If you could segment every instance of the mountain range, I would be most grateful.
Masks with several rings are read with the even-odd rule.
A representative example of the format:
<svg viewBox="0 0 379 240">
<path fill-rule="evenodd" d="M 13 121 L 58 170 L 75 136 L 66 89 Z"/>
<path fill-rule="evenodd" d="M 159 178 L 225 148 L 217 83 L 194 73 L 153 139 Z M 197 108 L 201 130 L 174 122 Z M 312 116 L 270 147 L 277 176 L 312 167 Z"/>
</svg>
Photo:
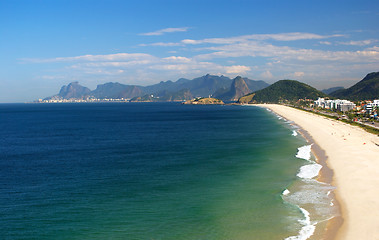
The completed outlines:
<svg viewBox="0 0 379 240">
<path fill-rule="evenodd" d="M 359 82 L 349 88 L 345 89 L 342 87 L 338 87 L 327 89 L 320 91 L 304 83 L 293 80 L 281 80 L 276 82 L 268 87 L 246 95 L 242 97 L 238 100 L 238 103 L 277 103 L 284 100 L 295 101 L 306 98 L 311 99 L 316 99 L 319 97 L 324 97 L 345 99 L 353 101 L 370 100 L 379 99 L 379 72 L 373 72 L 368 74 Z"/>
<path fill-rule="evenodd" d="M 227 100 L 237 99 L 247 93 L 250 92 L 260 90 L 270 85 L 263 81 L 251 80 L 247 78 L 238 77 L 233 80 L 227 77 L 211 75 L 208 74 L 191 80 L 183 78 L 179 79 L 175 82 L 171 81 L 163 81 L 157 84 L 147 86 L 131 85 L 127 85 L 115 82 L 111 82 L 98 85 L 96 89 L 92 91 L 89 88 L 82 86 L 77 82 L 73 82 L 67 85 L 63 86 L 58 94 L 44 99 L 46 100 L 57 99 L 83 98 L 92 97 L 102 99 L 108 98 L 119 99 L 131 99 L 134 101 L 166 101 L 189 100 L 195 97 L 207 97 L 216 94 L 223 98 L 227 98 Z M 243 84 L 243 90 L 240 89 Z"/>
<path fill-rule="evenodd" d="M 174 81 L 163 81 L 157 84 L 147 86 L 129 85 L 113 82 L 98 85 L 96 89 L 92 91 L 88 88 L 80 85 L 77 81 L 62 87 L 59 93 L 51 97 L 45 98 L 45 100 L 56 99 L 69 99 L 74 98 L 78 99 L 91 98 L 104 99 L 109 98 L 118 99 L 122 98 L 137 102 L 142 101 L 152 102 L 165 101 L 177 101 L 190 100 L 194 98 L 211 96 L 220 99 L 225 102 L 236 101 L 240 103 L 249 103 L 278 102 L 284 100 L 294 101 L 302 98 L 315 99 L 319 97 L 326 97 L 352 100 L 353 101 L 379 99 L 379 72 L 373 72 L 368 74 L 360 81 L 351 87 L 346 89 L 338 87 L 327 89 L 320 91 L 304 83 L 293 80 L 280 80 L 271 85 L 263 81 L 250 80 L 239 76 L 233 79 L 223 76 L 207 75 L 190 80 L 183 78 Z"/>
</svg>

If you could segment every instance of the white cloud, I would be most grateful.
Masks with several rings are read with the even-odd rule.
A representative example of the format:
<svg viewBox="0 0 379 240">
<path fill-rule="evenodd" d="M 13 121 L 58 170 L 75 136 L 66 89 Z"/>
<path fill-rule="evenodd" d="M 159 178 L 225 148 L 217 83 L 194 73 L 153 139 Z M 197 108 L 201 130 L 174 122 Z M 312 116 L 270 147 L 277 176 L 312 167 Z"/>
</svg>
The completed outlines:
<svg viewBox="0 0 379 240">
<path fill-rule="evenodd" d="M 295 61 L 309 62 L 320 61 L 329 62 L 336 61 L 349 63 L 350 62 L 379 62 L 379 51 L 373 50 L 351 51 L 330 51 L 296 48 L 285 46 L 277 46 L 261 42 L 251 41 L 249 42 L 216 46 L 214 46 L 200 49 L 211 51 L 211 53 L 202 54 L 195 56 L 196 59 L 207 60 L 216 58 L 255 57 L 265 57 L 276 61 L 287 62 L 290 60 Z"/>
<path fill-rule="evenodd" d="M 162 35 L 166 33 L 183 32 L 189 31 L 187 30 L 190 28 L 186 27 L 183 27 L 179 28 L 168 28 L 162 29 L 152 32 L 145 33 L 141 33 L 140 35 L 147 36 L 157 36 Z"/>
<path fill-rule="evenodd" d="M 321 41 L 318 43 L 325 45 L 332 45 L 332 43 L 328 41 Z"/>
<path fill-rule="evenodd" d="M 183 46 L 183 44 L 182 43 L 178 43 L 168 42 L 167 43 L 163 42 L 156 42 L 158 43 L 144 44 L 139 44 L 138 46 L 144 47 L 149 46 L 159 46 L 166 47 L 179 46 Z"/>
<path fill-rule="evenodd" d="M 322 39 L 334 37 L 341 37 L 345 35 L 336 34 L 334 35 L 324 35 L 326 36 L 311 33 L 307 33 L 295 32 L 294 33 L 290 33 L 270 34 L 262 34 L 250 35 L 250 39 L 259 40 L 266 40 L 271 39 L 279 41 L 290 41 L 303 40 L 318 39 Z"/>
<path fill-rule="evenodd" d="M 303 72 L 296 72 L 292 75 L 294 75 L 294 77 L 300 78 L 304 76 L 306 74 Z"/>
<path fill-rule="evenodd" d="M 89 67 L 93 68 L 110 67 L 116 68 L 121 67 L 125 68 L 130 67 L 132 67 L 138 65 L 145 65 L 153 63 L 157 61 L 143 60 L 132 60 L 134 61 L 116 62 L 89 62 L 76 64 L 71 66 L 71 68 Z"/>
<path fill-rule="evenodd" d="M 61 57 L 46 59 L 34 59 L 30 58 L 26 59 L 27 58 L 21 59 L 21 60 L 25 62 L 40 63 L 57 62 L 78 62 L 76 61 L 83 62 L 94 62 L 115 61 L 123 61 L 141 59 L 154 59 L 155 57 L 149 54 L 141 53 L 116 53 L 118 54 L 96 55 L 85 55 L 70 57 Z"/>
<path fill-rule="evenodd" d="M 359 46 L 363 46 L 370 45 L 379 41 L 374 39 L 370 39 L 368 40 L 354 41 L 342 42 L 338 42 L 339 44 L 344 45 Z"/>
<path fill-rule="evenodd" d="M 251 68 L 247 66 L 239 65 L 236 65 L 232 66 L 226 66 L 225 69 L 227 74 L 246 74 L 246 72 L 251 71 Z"/>
<path fill-rule="evenodd" d="M 87 78 L 93 80 L 97 77 L 103 81 L 107 79 L 113 81 L 130 79 L 130 81 L 136 81 L 151 82 L 182 77 L 196 77 L 200 74 L 208 73 L 231 76 L 242 75 L 255 79 L 261 78 L 270 81 L 287 78 L 299 78 L 306 82 L 310 80 L 326 82 L 330 79 L 343 76 L 339 72 L 354 74 L 354 72 L 367 72 L 377 70 L 379 59 L 379 46 L 366 46 L 377 42 L 376 40 L 356 41 L 347 41 L 339 46 L 338 51 L 332 48 L 339 42 L 331 41 L 323 41 L 335 37 L 340 37 L 344 35 L 321 35 L 309 33 L 282 33 L 280 34 L 257 34 L 223 38 L 212 38 L 196 40 L 186 39 L 176 43 L 171 42 L 165 43 L 164 42 L 140 45 L 145 46 L 149 45 L 170 47 L 185 46 L 185 48 L 172 48 L 170 53 L 159 57 L 145 53 L 123 53 L 99 55 L 85 55 L 44 59 L 22 59 L 24 63 L 36 63 L 64 65 L 63 71 L 67 71 L 67 75 L 74 76 L 79 79 L 85 79 L 87 73 L 92 76 Z M 295 41 L 297 40 L 314 40 L 306 47 L 296 47 L 293 43 L 287 45 L 282 42 L 278 43 L 275 41 Z M 357 46 L 358 51 L 342 50 L 347 43 Z M 321 47 L 318 43 L 326 45 Z"/>
<path fill-rule="evenodd" d="M 379 47 L 377 46 L 375 46 L 370 48 L 364 49 L 367 51 L 374 51 L 379 52 Z"/>
<path fill-rule="evenodd" d="M 210 73 L 214 73 L 226 75 L 235 74 L 245 74 L 251 70 L 249 66 L 239 65 L 225 66 L 221 64 L 217 64 L 213 62 L 203 61 L 192 58 L 181 56 L 172 56 L 159 58 L 148 54 L 136 53 L 131 54 L 127 53 L 117 53 L 119 54 L 99 55 L 87 55 L 68 57 L 62 57 L 47 59 L 30 59 L 27 61 L 34 63 L 58 63 L 66 65 L 62 71 L 81 79 L 87 76 L 102 78 L 102 81 L 109 79 L 120 79 L 121 77 L 130 78 L 130 76 L 136 76 L 135 80 L 144 76 L 148 79 L 153 78 L 152 76 L 159 73 L 163 76 L 175 76 L 179 78 L 184 75 L 189 75 Z"/>
<path fill-rule="evenodd" d="M 64 76 L 54 75 L 42 75 L 44 76 L 40 76 L 39 78 L 49 80 L 64 79 Z"/>
<path fill-rule="evenodd" d="M 191 62 L 192 60 L 190 58 L 178 56 L 171 56 L 169 57 L 163 58 L 163 60 L 165 60 L 169 62 Z"/>
<path fill-rule="evenodd" d="M 260 76 L 265 79 L 269 79 L 273 78 L 273 74 L 268 70 L 264 71 L 266 72 L 261 73 L 261 75 Z"/>
<path fill-rule="evenodd" d="M 239 36 L 235 37 L 223 38 L 211 38 L 199 40 L 185 39 L 181 41 L 184 44 L 207 44 L 205 43 L 212 44 L 230 44 L 244 42 L 251 40 L 256 40 L 261 41 L 265 40 L 288 41 L 304 40 L 319 39 L 323 39 L 335 37 L 341 37 L 345 36 L 340 34 L 330 35 L 321 35 L 310 33 L 305 33 L 295 32 L 294 33 L 290 33 L 268 34 L 256 34 Z"/>
</svg>

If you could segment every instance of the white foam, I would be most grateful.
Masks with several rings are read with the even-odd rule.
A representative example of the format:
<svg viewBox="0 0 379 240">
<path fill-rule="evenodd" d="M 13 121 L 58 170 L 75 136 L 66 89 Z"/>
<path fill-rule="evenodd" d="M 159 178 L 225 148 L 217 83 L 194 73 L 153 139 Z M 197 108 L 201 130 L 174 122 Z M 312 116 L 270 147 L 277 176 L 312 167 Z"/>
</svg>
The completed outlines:
<svg viewBox="0 0 379 240">
<path fill-rule="evenodd" d="M 293 136 L 297 136 L 298 134 L 294 129 L 292 135 Z"/>
<path fill-rule="evenodd" d="M 327 192 L 333 190 L 334 187 L 320 184 L 319 182 L 313 179 L 304 179 L 303 182 L 304 185 L 296 186 L 298 187 L 296 191 L 291 191 L 291 194 L 284 196 L 282 196 L 283 200 L 287 202 L 296 206 L 306 206 L 307 210 L 312 212 L 312 219 L 315 221 L 320 222 L 324 220 L 337 215 L 339 210 L 333 206 L 329 206 L 332 200 L 330 196 L 327 196 Z"/>
<path fill-rule="evenodd" d="M 311 146 L 313 145 L 304 145 L 306 146 L 299 147 L 298 150 L 296 157 L 302 159 L 309 161 L 310 161 L 311 157 Z"/>
<path fill-rule="evenodd" d="M 317 176 L 322 167 L 320 164 L 315 163 L 313 164 L 305 165 L 301 167 L 299 173 L 296 175 L 300 178 L 307 179 L 311 179 Z"/>
<path fill-rule="evenodd" d="M 309 212 L 302 208 L 300 208 L 300 209 L 303 214 L 305 218 L 306 219 L 299 220 L 300 223 L 304 225 L 299 232 L 300 233 L 296 236 L 287 237 L 285 240 L 305 240 L 312 236 L 315 230 L 315 224 L 311 224 L 310 218 L 309 216 Z"/>
<path fill-rule="evenodd" d="M 298 221 L 304 225 L 309 225 L 310 223 L 310 219 L 309 214 L 310 216 L 309 212 L 302 208 L 300 208 L 301 211 L 305 217 L 305 218 L 304 220 L 300 220 Z"/>
<path fill-rule="evenodd" d="M 285 196 L 289 194 L 291 192 L 287 189 L 285 189 L 282 193 L 283 196 Z"/>
</svg>

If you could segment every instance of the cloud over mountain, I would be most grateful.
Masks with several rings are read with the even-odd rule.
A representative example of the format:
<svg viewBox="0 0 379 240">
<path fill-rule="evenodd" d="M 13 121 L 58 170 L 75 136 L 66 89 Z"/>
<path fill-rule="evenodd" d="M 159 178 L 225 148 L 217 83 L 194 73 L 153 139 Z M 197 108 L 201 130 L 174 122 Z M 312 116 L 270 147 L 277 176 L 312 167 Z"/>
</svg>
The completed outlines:
<svg viewBox="0 0 379 240">
<path fill-rule="evenodd" d="M 114 53 L 110 54 L 89 54 L 76 56 L 60 57 L 41 59 L 21 59 L 24 63 L 47 64 L 60 64 L 82 78 L 108 76 L 109 80 L 111 76 L 124 79 L 125 83 L 141 84 L 140 81 L 152 81 L 162 75 L 166 78 L 181 76 L 190 77 L 208 72 L 233 77 L 237 75 L 246 75 L 252 77 L 259 76 L 267 80 L 276 80 L 273 78 L 300 78 L 305 81 L 311 81 L 315 76 L 316 69 L 323 69 L 321 74 L 318 70 L 319 78 L 338 78 L 340 69 L 359 69 L 367 72 L 379 62 L 379 52 L 378 47 L 373 45 L 379 41 L 374 39 L 360 41 L 346 40 L 349 36 L 342 34 L 319 35 L 315 33 L 289 32 L 290 33 L 255 34 L 218 38 L 190 39 L 184 39 L 177 42 L 160 42 L 137 45 L 140 49 L 165 47 L 176 53 L 175 55 L 169 54 L 153 54 L 148 51 Z M 142 34 L 149 36 L 158 36 L 167 33 L 188 31 L 187 27 L 182 28 L 166 28 L 153 32 Z M 297 42 L 306 43 L 306 47 L 301 47 Z M 332 47 L 337 45 L 342 46 L 336 50 Z M 355 49 L 348 49 L 354 45 Z M 342 49 L 344 45 L 347 49 Z"/>
</svg>

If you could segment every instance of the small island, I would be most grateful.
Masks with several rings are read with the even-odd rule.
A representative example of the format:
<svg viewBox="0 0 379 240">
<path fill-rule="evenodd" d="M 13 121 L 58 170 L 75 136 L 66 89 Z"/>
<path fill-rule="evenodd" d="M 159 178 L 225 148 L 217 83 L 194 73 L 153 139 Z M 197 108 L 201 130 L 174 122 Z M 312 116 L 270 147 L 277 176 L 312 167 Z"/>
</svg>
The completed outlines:
<svg viewBox="0 0 379 240">
<path fill-rule="evenodd" d="M 189 100 L 182 103 L 185 104 L 193 104 L 208 105 L 215 104 L 219 105 L 223 105 L 224 103 L 223 101 L 215 98 L 211 98 L 209 97 L 207 98 L 197 98 L 193 100 Z"/>
</svg>

